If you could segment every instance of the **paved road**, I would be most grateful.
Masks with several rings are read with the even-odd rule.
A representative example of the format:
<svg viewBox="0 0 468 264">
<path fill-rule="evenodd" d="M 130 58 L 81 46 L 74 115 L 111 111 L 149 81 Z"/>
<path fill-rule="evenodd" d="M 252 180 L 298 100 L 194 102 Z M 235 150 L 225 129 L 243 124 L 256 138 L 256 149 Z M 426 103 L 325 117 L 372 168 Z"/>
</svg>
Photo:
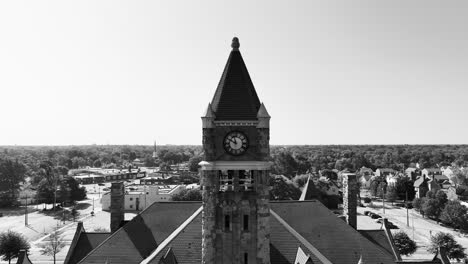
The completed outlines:
<svg viewBox="0 0 468 264">
<path fill-rule="evenodd" d="M 24 235 L 31 244 L 30 255 L 34 263 L 52 263 L 52 257 L 40 255 L 40 246 L 47 242 L 48 234 L 56 228 L 62 231 L 65 244 L 68 245 L 57 255 L 58 263 L 62 263 L 66 255 L 67 250 L 76 229 L 76 222 L 72 222 L 72 218 L 62 223 L 61 215 L 55 216 L 51 213 L 45 214 L 39 210 L 28 214 L 28 226 L 25 226 L 25 215 L 14 215 L 2 217 L 0 223 L 0 231 L 7 230 L 12 230 Z M 77 206 L 79 215 L 77 221 L 83 221 L 87 223 L 93 209 L 93 197 L 94 199 L 94 210 L 96 214 L 105 215 L 104 218 L 109 218 L 108 213 L 101 212 L 101 205 L 99 201 L 99 195 L 94 193 L 89 193 L 87 200 L 80 201 Z M 42 209 L 45 205 L 34 206 Z M 0 261 L 1 264 L 8 263 Z M 103 227 L 108 228 L 109 224 Z M 49 204 L 47 208 L 52 208 Z"/>
<path fill-rule="evenodd" d="M 416 253 L 409 257 L 404 257 L 404 259 L 428 259 L 434 256 L 433 254 L 426 252 L 427 248 L 430 242 L 430 236 L 435 234 L 438 232 L 443 232 L 452 234 L 460 245 L 468 249 L 468 238 L 450 228 L 442 226 L 431 220 L 423 217 L 412 209 L 409 210 L 409 226 L 407 226 L 407 212 L 405 208 L 395 207 L 386 204 L 385 215 L 383 212 L 382 203 L 374 201 L 373 203 L 378 207 L 374 209 L 367 207 L 366 208 L 358 207 L 358 213 L 363 214 L 365 210 L 372 211 L 379 214 L 383 217 L 387 218 L 396 225 L 411 238 L 416 241 L 419 248 Z M 367 229 L 365 225 L 358 225 L 358 229 Z M 369 221 L 370 217 L 362 216 L 363 219 L 368 218 L 364 221 Z M 392 230 L 392 232 L 396 232 L 399 230 Z M 468 250 L 464 251 L 468 254 Z"/>
</svg>

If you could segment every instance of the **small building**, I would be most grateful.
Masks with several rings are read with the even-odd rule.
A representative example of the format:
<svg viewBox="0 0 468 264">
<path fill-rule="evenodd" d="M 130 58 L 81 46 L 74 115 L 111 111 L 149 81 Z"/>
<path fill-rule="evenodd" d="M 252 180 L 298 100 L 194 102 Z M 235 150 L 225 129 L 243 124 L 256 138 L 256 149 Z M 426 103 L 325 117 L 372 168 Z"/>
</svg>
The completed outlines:
<svg viewBox="0 0 468 264">
<path fill-rule="evenodd" d="M 396 186 L 399 181 L 400 181 L 400 177 L 398 175 L 390 174 L 386 176 L 386 181 L 389 187 L 390 186 Z"/>
<path fill-rule="evenodd" d="M 133 211 L 139 211 L 143 210 L 155 202 L 166 202 L 170 201 L 173 195 L 181 192 L 186 187 L 182 185 L 130 185 L 125 188 L 124 206 L 124 210 Z M 102 196 L 101 201 L 103 210 L 110 210 L 111 199 L 110 198 L 110 192 L 107 192 Z"/>
<path fill-rule="evenodd" d="M 421 174 L 425 177 L 435 181 L 439 183 L 441 183 L 446 180 L 450 180 L 449 179 L 447 176 L 443 175 L 441 169 L 437 168 L 426 168 L 421 171 Z"/>
<path fill-rule="evenodd" d="M 407 168 L 405 171 L 406 176 L 413 181 L 414 181 L 418 178 L 417 177 L 421 175 L 421 171 L 417 168 L 409 167 L 411 168 Z"/>
</svg>

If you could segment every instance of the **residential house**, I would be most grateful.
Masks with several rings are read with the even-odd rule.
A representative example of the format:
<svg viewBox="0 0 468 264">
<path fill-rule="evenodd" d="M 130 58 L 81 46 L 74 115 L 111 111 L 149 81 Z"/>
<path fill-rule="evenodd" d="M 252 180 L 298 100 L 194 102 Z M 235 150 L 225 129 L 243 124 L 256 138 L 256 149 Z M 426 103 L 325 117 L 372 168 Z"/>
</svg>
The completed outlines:
<svg viewBox="0 0 468 264">
<path fill-rule="evenodd" d="M 421 171 L 421 175 L 422 175 L 425 177 L 435 181 L 439 183 L 441 183 L 444 181 L 449 180 L 449 178 L 445 175 L 443 175 L 441 169 L 437 168 L 426 168 Z"/>
<path fill-rule="evenodd" d="M 387 168 L 380 168 L 376 169 L 376 170 L 374 175 L 376 176 L 380 176 L 387 177 L 389 175 L 396 175 L 397 171 L 393 169 Z"/>
<path fill-rule="evenodd" d="M 463 201 L 468 201 L 468 186 L 460 186 L 456 187 L 454 186 L 450 186 L 447 191 L 447 196 L 449 200 L 453 200 L 454 201 L 458 200 Z"/>
<path fill-rule="evenodd" d="M 413 184 L 415 189 L 416 194 L 416 198 L 421 198 L 425 197 L 427 192 L 432 190 L 435 191 L 439 190 L 442 186 L 437 181 L 430 178 L 428 178 L 423 175 L 420 175 Z"/>
<path fill-rule="evenodd" d="M 371 178 L 374 174 L 373 170 L 369 168 L 363 167 L 362 167 L 357 174 L 361 176 L 359 178 L 358 180 L 361 187 L 362 188 L 368 189 L 370 188 Z"/>
<path fill-rule="evenodd" d="M 405 170 L 405 172 L 406 176 L 413 181 L 414 181 L 418 178 L 417 177 L 421 175 L 421 171 L 417 168 L 410 167 Z"/>
</svg>

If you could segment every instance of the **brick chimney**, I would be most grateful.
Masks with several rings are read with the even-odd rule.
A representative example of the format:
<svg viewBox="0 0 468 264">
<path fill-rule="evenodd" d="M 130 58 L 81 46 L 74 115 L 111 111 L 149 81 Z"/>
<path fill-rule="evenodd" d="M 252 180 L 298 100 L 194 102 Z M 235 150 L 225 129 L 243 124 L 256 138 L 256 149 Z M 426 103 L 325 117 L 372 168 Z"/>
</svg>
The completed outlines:
<svg viewBox="0 0 468 264">
<path fill-rule="evenodd" d="M 357 228 L 357 195 L 358 189 L 357 178 L 355 174 L 351 173 L 344 173 L 343 176 L 343 214 L 345 217 L 346 221 L 349 225 L 355 229 Z"/>
<path fill-rule="evenodd" d="M 110 205 L 111 219 L 110 227 L 111 233 L 113 233 L 118 229 L 120 228 L 121 224 L 124 220 L 124 194 L 125 196 L 124 186 L 123 182 L 113 182 L 111 188 L 111 203 Z"/>
</svg>

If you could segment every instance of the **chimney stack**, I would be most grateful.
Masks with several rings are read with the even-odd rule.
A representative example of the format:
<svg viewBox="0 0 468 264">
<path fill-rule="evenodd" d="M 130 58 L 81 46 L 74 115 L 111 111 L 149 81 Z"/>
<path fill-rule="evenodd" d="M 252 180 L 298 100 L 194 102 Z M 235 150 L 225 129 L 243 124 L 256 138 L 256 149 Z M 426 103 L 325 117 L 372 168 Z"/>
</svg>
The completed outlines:
<svg viewBox="0 0 468 264">
<path fill-rule="evenodd" d="M 345 217 L 346 221 L 349 225 L 355 229 L 357 228 L 357 197 L 358 187 L 356 174 L 350 173 L 344 173 L 343 176 L 343 214 Z"/>
<path fill-rule="evenodd" d="M 125 193 L 124 186 L 123 182 L 113 182 L 111 186 L 111 202 L 110 206 L 111 218 L 110 229 L 112 234 L 113 233 L 120 228 L 121 224 L 124 220 L 124 199 Z"/>
</svg>

